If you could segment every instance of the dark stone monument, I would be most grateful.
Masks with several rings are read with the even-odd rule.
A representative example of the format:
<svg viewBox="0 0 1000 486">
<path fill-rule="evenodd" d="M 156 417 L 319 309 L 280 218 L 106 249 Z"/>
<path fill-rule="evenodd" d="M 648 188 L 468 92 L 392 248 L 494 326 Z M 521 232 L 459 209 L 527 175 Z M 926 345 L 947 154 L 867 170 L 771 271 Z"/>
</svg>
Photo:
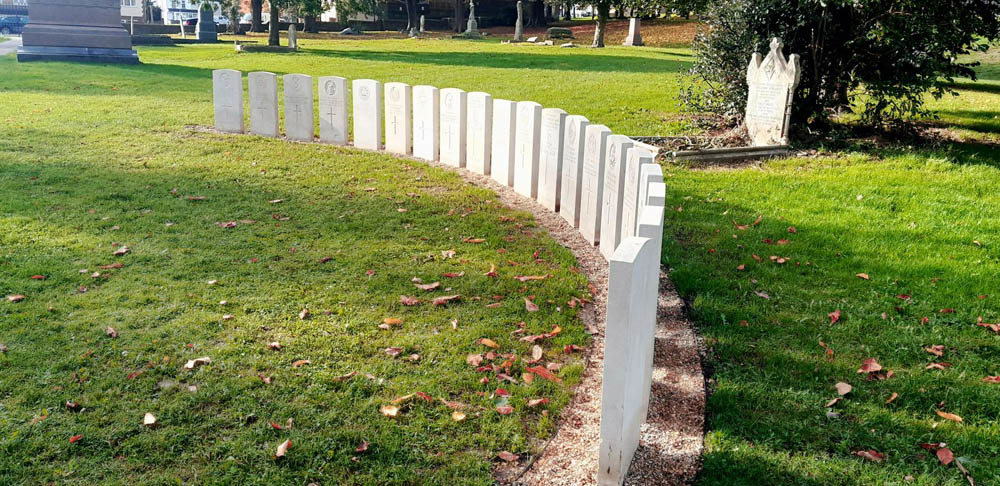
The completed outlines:
<svg viewBox="0 0 1000 486">
<path fill-rule="evenodd" d="M 217 42 L 218 40 L 217 28 L 214 17 L 214 11 L 210 9 L 199 8 L 198 22 L 197 27 L 197 37 L 200 42 Z"/>
<path fill-rule="evenodd" d="M 121 0 L 32 0 L 29 6 L 29 21 L 22 34 L 23 46 L 18 49 L 17 57 L 20 62 L 49 60 L 54 61 L 72 61 L 139 64 L 139 59 L 132 47 L 130 34 L 121 24 Z"/>
</svg>

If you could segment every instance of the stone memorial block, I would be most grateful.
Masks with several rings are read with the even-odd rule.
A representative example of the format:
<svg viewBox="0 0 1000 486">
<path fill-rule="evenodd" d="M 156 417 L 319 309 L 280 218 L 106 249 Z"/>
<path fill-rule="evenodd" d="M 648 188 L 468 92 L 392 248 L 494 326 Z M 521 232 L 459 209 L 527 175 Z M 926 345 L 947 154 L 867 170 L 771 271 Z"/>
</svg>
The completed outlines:
<svg viewBox="0 0 1000 486">
<path fill-rule="evenodd" d="M 440 162 L 456 167 L 465 167 L 466 163 L 467 95 L 465 91 L 455 88 L 445 88 L 440 91 Z"/>
<path fill-rule="evenodd" d="M 645 207 L 654 206 L 665 206 L 665 201 L 666 185 L 660 181 L 659 183 L 653 182 L 649 187 Z"/>
<path fill-rule="evenodd" d="M 313 141 L 315 130 L 313 103 L 313 85 L 311 76 L 299 74 L 290 74 L 283 76 L 284 90 L 284 102 L 285 130 L 287 139 L 301 141 Z"/>
<path fill-rule="evenodd" d="M 493 105 L 491 165 L 491 175 L 494 180 L 503 185 L 510 187 L 514 185 L 515 162 L 516 102 L 500 99 L 495 99 Z"/>
<path fill-rule="evenodd" d="M 638 215 L 643 206 L 640 201 L 640 186 L 644 183 L 641 177 L 643 166 L 653 163 L 652 155 L 640 147 L 634 147 L 628 151 L 625 163 L 625 175 L 624 192 L 622 202 L 621 239 L 635 236 Z"/>
<path fill-rule="evenodd" d="M 347 80 L 343 77 L 331 76 L 319 77 L 319 100 L 320 140 L 325 143 L 329 143 L 346 146 L 348 139 Z"/>
<path fill-rule="evenodd" d="M 419 85 L 412 88 L 413 102 L 413 155 L 424 160 L 437 161 L 439 150 L 439 89 L 433 86 Z"/>
<path fill-rule="evenodd" d="M 644 44 L 640 32 L 640 18 L 630 18 L 628 35 L 623 43 L 624 46 L 643 46 Z"/>
<path fill-rule="evenodd" d="M 491 175 L 492 128 L 493 116 L 493 99 L 491 95 L 481 92 L 470 92 L 467 96 L 467 152 L 466 159 L 467 169 L 476 173 L 486 175 Z"/>
<path fill-rule="evenodd" d="M 748 100 L 746 111 L 746 123 L 750 137 L 754 146 L 788 145 L 789 127 L 793 96 L 801 76 L 799 56 L 794 54 L 786 60 L 782 52 L 783 44 L 779 38 L 774 38 L 770 45 L 770 51 L 765 58 L 758 53 L 754 53 L 748 68 L 746 77 L 749 89 Z"/>
<path fill-rule="evenodd" d="M 52 0 L 10 1 L 0 2 L 6 5 L 27 5 L 29 19 L 22 32 L 22 46 L 16 50 L 18 62 L 53 60 L 61 61 L 139 64 L 139 58 L 132 46 L 131 34 L 122 25 L 122 0 Z"/>
<path fill-rule="evenodd" d="M 654 161 L 654 163 L 642 165 L 640 169 L 639 201 L 640 211 L 640 215 L 643 208 L 649 204 L 648 196 L 649 194 L 649 186 L 654 183 L 663 183 L 663 177 L 662 168 Z"/>
<path fill-rule="evenodd" d="M 608 141 L 605 168 L 603 203 L 601 214 L 600 251 L 609 261 L 622 239 L 622 215 L 624 195 L 626 156 L 632 146 L 632 142 L 628 137 L 620 135 L 611 135 Z"/>
<path fill-rule="evenodd" d="M 559 211 L 561 194 L 563 153 L 564 149 L 563 137 L 565 129 L 566 112 L 557 108 L 546 108 L 542 110 L 539 159 L 538 201 L 543 206 L 551 211 Z"/>
<path fill-rule="evenodd" d="M 655 256 L 653 260 L 658 268 L 662 261 L 662 247 L 663 225 L 665 209 L 662 204 L 658 205 L 646 205 L 642 210 L 638 219 L 636 236 L 652 239 Z M 640 421 L 645 421 L 647 416 L 652 377 L 656 326 L 647 329 L 648 334 L 641 339 L 647 346 L 644 356 L 646 358 L 642 368 L 642 374 L 644 381 L 642 386 L 643 396 L 640 401 L 641 407 L 639 414 Z M 646 290 L 657 300 L 659 293 L 659 279 L 650 282 L 650 288 Z M 663 183 L 654 183 L 663 188 Z"/>
<path fill-rule="evenodd" d="M 354 146 L 361 149 L 377 150 L 381 149 L 382 133 L 382 86 L 379 81 L 368 79 L 361 79 L 352 81 L 353 101 Z"/>
<path fill-rule="evenodd" d="M 621 486 L 639 442 L 640 428 L 643 422 L 641 401 L 645 395 L 643 388 L 645 383 L 644 368 L 649 348 L 645 338 L 655 332 L 657 296 L 648 291 L 659 275 L 655 259 L 660 253 L 650 238 L 631 237 L 623 241 L 610 260 L 606 319 L 604 364 L 602 381 L 598 485 Z"/>
<path fill-rule="evenodd" d="M 579 224 L 579 229 L 584 238 L 592 244 L 598 244 L 601 237 L 601 218 L 603 206 L 604 181 L 605 173 L 605 161 L 608 139 L 611 134 L 610 130 L 604 125 L 588 125 L 585 130 L 585 144 L 583 164 L 583 178 L 581 184 L 581 198 Z"/>
<path fill-rule="evenodd" d="M 274 73 L 266 72 L 250 72 L 248 76 L 248 81 L 250 104 L 250 133 L 263 136 L 275 138 L 280 135 L 279 126 L 278 100 L 277 91 L 277 77 Z"/>
<path fill-rule="evenodd" d="M 410 155 L 412 146 L 412 94 L 410 85 L 398 82 L 385 83 L 385 149 L 390 152 L 403 155 Z"/>
<path fill-rule="evenodd" d="M 515 141 L 515 154 L 514 187 L 515 191 L 522 195 L 533 199 L 537 198 L 539 171 L 539 156 L 540 148 L 539 143 L 541 128 L 541 116 L 542 108 L 540 104 L 528 101 L 517 102 Z"/>
<path fill-rule="evenodd" d="M 214 17 L 214 9 L 208 8 L 199 8 L 197 4 L 193 6 L 198 9 L 198 21 L 196 27 L 196 34 L 199 41 L 205 43 L 213 43 L 218 41 L 218 35 L 217 26 Z"/>
<path fill-rule="evenodd" d="M 244 128 L 242 72 L 229 69 L 213 70 L 213 90 L 215 121 L 215 128 L 220 131 L 235 133 L 244 133 Z"/>
<path fill-rule="evenodd" d="M 589 123 L 586 117 L 576 115 L 571 115 L 566 118 L 564 139 L 562 177 L 560 196 L 560 213 L 566 221 L 574 227 L 579 228 L 581 197 L 582 189 L 584 148 L 585 144 L 585 130 Z"/>
</svg>

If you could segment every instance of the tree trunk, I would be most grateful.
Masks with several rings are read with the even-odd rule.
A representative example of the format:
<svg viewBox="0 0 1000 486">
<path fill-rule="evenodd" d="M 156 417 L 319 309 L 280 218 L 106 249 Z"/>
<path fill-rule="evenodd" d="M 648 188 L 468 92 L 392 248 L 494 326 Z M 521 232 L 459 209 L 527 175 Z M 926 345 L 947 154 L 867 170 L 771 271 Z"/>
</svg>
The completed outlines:
<svg viewBox="0 0 1000 486">
<path fill-rule="evenodd" d="M 564 9 L 565 7 L 564 15 L 563 19 L 567 21 L 573 20 L 572 19 L 572 8 L 573 4 L 571 2 L 567 1 L 565 4 Z"/>
<path fill-rule="evenodd" d="M 597 48 L 601 48 L 605 47 L 605 38 L 606 26 L 610 12 L 610 3 L 602 3 L 597 6 L 598 16 L 594 39 L 592 47 Z"/>
<path fill-rule="evenodd" d="M 280 44 L 279 38 L 280 18 L 280 13 L 274 2 L 270 2 L 270 8 L 269 31 L 268 46 L 279 46 Z"/>
<path fill-rule="evenodd" d="M 263 32 L 262 18 L 263 0 L 251 0 L 251 32 Z"/>
<path fill-rule="evenodd" d="M 464 32 L 464 25 L 465 21 L 464 14 L 464 5 L 463 0 L 455 0 L 454 19 L 455 17 L 454 27 L 454 31 L 459 33 Z"/>
</svg>

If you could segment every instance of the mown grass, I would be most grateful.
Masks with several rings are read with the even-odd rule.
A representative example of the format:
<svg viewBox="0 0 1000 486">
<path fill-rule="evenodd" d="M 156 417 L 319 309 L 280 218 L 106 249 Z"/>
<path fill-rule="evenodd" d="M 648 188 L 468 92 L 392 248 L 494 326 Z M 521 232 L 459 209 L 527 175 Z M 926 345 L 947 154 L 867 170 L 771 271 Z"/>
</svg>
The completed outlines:
<svg viewBox="0 0 1000 486">
<path fill-rule="evenodd" d="M 661 135 L 693 132 L 677 113 L 676 92 L 691 53 L 683 49 L 563 49 L 448 40 L 303 40 L 300 54 L 237 56 L 226 46 L 140 48 L 143 67 L 22 65 L 0 58 L 0 120 L 0 214 L 3 238 L 0 290 L 29 295 L 21 304 L 0 304 L 0 340 L 12 348 L 0 358 L 0 478 L 8 482 L 190 482 L 487 483 L 489 463 L 498 450 L 526 451 L 529 432 L 551 430 L 547 419 L 521 405 L 527 395 L 553 396 L 552 413 L 568 399 L 564 387 L 516 390 L 516 415 L 501 419 L 475 391 L 492 391 L 461 361 L 478 337 L 494 337 L 505 349 L 528 350 L 509 333 L 522 318 L 536 332 L 560 322 L 565 330 L 546 349 L 586 341 L 564 300 L 583 293 L 569 254 L 542 236 L 522 233 L 488 193 L 462 186 L 455 177 L 413 162 L 329 147 L 203 134 L 183 126 L 211 124 L 210 70 L 222 67 L 452 86 L 564 108 L 629 135 Z M 975 321 L 997 322 L 998 157 L 992 144 L 1000 129 L 989 113 L 999 102 L 992 64 L 983 67 L 983 84 L 960 83 L 962 96 L 933 102 L 943 124 L 972 140 L 938 147 L 836 152 L 727 171 L 667 167 L 669 202 L 664 259 L 710 350 L 705 364 L 712 382 L 702 484 L 964 484 L 955 466 L 944 467 L 918 444 L 945 441 L 981 485 L 997 481 L 998 386 L 979 381 L 997 374 L 998 337 Z M 398 294 L 413 295 L 410 277 L 430 278 L 454 268 L 468 273 L 450 284 L 465 296 L 506 295 L 500 310 L 470 299 L 444 309 L 398 307 Z M 482 408 L 464 424 L 453 424 L 442 407 L 418 406 L 393 423 L 376 414 L 378 405 L 417 388 Z M 544 304 L 540 314 L 524 314 L 521 287 L 510 275 L 547 272 L 556 278 L 525 286 Z M 97 281 L 78 271 L 109 263 L 115 241 L 133 247 L 124 267 Z M 872 356 L 895 376 L 871 382 L 855 371 Z M 380 350 L 398 345 L 422 354 L 418 365 L 387 358 Z M 333 383 L 332 377 L 356 369 L 386 380 Z M 210 354 L 216 362 L 194 373 L 180 371 L 183 360 Z M 855 389 L 826 415 L 838 381 L 850 382 Z M 295 442 L 287 461 L 271 461 L 275 445 L 288 436 Z M 159 415 L 162 428 L 143 431 L 139 421 L 146 410 Z M 403 328 L 387 332 L 374 328 L 386 316 L 403 317 Z M 886 454 L 885 463 L 868 462 L 852 454 L 868 448 Z M 291 417 L 297 427 L 279 434 L 263 424 Z M 213 223 L 246 218 L 262 221 L 225 231 Z M 502 267 L 499 282 L 481 276 L 493 261 Z M 71 398 L 89 409 L 76 415 L 60 408 Z M 963 416 L 963 424 L 942 420 L 937 409 Z M 484 245 L 461 244 L 466 235 L 488 238 Z M 353 452 L 362 437 L 373 443 L 368 453 Z M 273 339 L 286 345 L 279 354 L 263 348 Z M 307 305 L 314 319 L 300 322 L 295 314 Z M 112 342 L 102 331 L 111 324 L 122 336 Z M 199 386 L 193 394 L 171 385 L 177 381 Z M 951 363 L 945 370 L 924 370 L 931 361 Z M 580 367 L 571 365 L 560 373 L 571 382 Z M 272 386 L 261 385 L 258 372 L 276 376 Z M 440 260 L 440 250 L 456 248 L 455 259 Z M 922 349 L 944 344 L 941 359 Z M 544 262 L 532 263 L 531 253 L 541 246 Z M 71 447 L 66 438 L 78 432 L 85 437 Z M 296 359 L 311 359 L 307 367 L 289 368 Z M 503 267 L 507 258 L 529 267 Z M 832 362 L 818 341 L 834 351 Z"/>
<path fill-rule="evenodd" d="M 8 349 L 0 357 L 0 484 L 140 484 L 208 483 L 327 484 L 487 484 L 498 452 L 532 453 L 534 438 L 546 438 L 582 369 L 576 356 L 563 354 L 563 345 L 589 343 L 569 299 L 587 296 L 586 279 L 573 270 L 573 255 L 537 229 L 528 214 L 504 209 L 490 192 L 465 185 L 458 176 L 412 160 L 333 147 L 251 137 L 215 135 L 185 127 L 211 124 L 210 73 L 209 50 L 177 48 L 169 54 L 199 60 L 201 67 L 158 64 L 142 49 L 146 65 L 135 67 L 16 63 L 11 56 L 1 58 L 0 112 L 0 340 Z M 520 381 L 524 362 L 513 357 L 513 385 L 465 364 L 466 354 L 490 351 L 475 341 L 485 337 L 499 342 L 498 352 L 531 357 L 531 344 L 519 341 L 518 322 L 525 322 L 525 334 L 541 334 L 561 325 L 562 333 L 543 341 L 546 362 L 562 363 L 562 384 Z M 414 392 L 464 404 L 465 421 L 455 422 L 445 404 L 412 399 L 395 420 L 381 415 L 378 407 Z M 511 391 L 512 415 L 495 412 L 498 387 Z M 414 288 L 413 277 L 444 284 L 433 293 Z M 186 360 L 208 356 L 213 363 L 190 372 L 183 369 Z M 273 460 L 277 445 L 289 438 L 294 444 L 285 459 Z M 461 300 L 434 307 L 432 298 L 460 293 Z M 142 427 L 145 412 L 158 416 L 159 428 Z M 514 275 L 548 275 L 546 280 L 522 283 Z M 421 306 L 403 307 L 400 295 L 419 297 Z M 527 399 L 549 397 L 550 404 L 529 409 Z M 533 296 L 541 311 L 527 313 L 524 298 Z M 378 329 L 386 317 L 403 320 L 389 330 Z M 268 422 L 283 424 L 294 418 L 292 430 L 275 430 Z M 388 347 L 404 348 L 395 359 L 383 352 Z M 125 256 L 112 255 L 122 244 L 132 250 Z M 340 383 L 334 378 L 355 371 L 360 374 Z M 224 229 L 215 223 L 239 221 L 237 228 Z M 26 299 L 14 304 L 5 297 L 19 293 Z M 115 340 L 104 333 L 109 325 L 119 332 Z M 371 444 L 365 453 L 354 450 L 365 440 Z M 66 401 L 78 402 L 81 411 L 68 410 Z M 312 315 L 303 321 L 298 315 L 306 307 Z M 498 277 L 483 275 L 495 264 Z M 100 269 L 118 261 L 122 268 Z"/>
</svg>

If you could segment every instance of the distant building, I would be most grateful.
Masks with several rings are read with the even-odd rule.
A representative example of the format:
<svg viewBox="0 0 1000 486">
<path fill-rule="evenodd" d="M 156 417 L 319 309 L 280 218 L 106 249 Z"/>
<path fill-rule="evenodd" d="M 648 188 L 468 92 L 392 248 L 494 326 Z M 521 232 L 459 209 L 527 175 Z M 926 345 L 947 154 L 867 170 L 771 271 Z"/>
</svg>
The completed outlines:
<svg viewBox="0 0 1000 486">
<path fill-rule="evenodd" d="M 162 19 L 164 24 L 176 24 L 186 19 L 197 18 L 199 9 L 201 4 L 201 0 L 151 0 L 150 4 L 160 8 Z M 217 18 L 223 15 L 221 8 L 218 4 L 214 4 L 215 8 L 214 16 Z M 136 2 L 142 0 L 132 0 Z"/>
<path fill-rule="evenodd" d="M 0 0 L 0 15 L 6 16 L 9 15 L 28 15 L 28 4 L 27 0 Z"/>
</svg>

